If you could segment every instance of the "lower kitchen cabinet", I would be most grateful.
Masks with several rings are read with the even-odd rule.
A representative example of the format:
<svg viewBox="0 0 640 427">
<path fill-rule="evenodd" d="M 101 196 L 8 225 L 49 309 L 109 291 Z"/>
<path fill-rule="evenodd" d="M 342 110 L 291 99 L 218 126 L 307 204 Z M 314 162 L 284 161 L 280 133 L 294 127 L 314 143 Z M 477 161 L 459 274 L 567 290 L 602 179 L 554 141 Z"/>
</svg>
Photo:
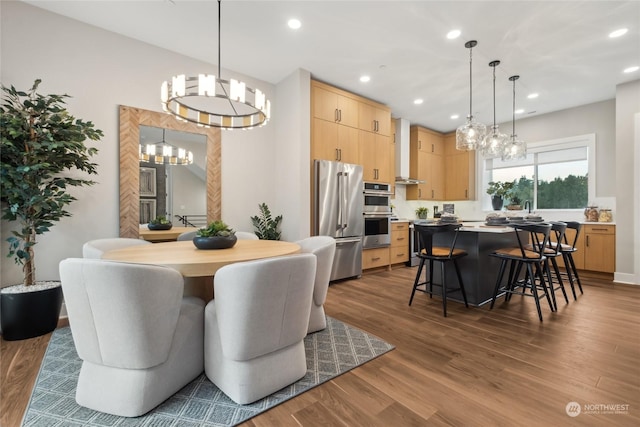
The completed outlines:
<svg viewBox="0 0 640 427">
<path fill-rule="evenodd" d="M 390 264 L 404 263 L 409 261 L 409 222 L 393 222 L 391 226 L 391 237 L 390 256 Z"/>
<path fill-rule="evenodd" d="M 379 267 L 385 267 L 389 265 L 389 247 L 366 249 L 362 251 L 362 266 L 363 270 Z"/>
<path fill-rule="evenodd" d="M 577 269 L 609 273 L 615 272 L 615 225 L 611 224 L 583 224 L 582 229 L 576 244 L 577 251 L 572 254 Z M 567 229 L 567 241 L 572 244 L 575 234 L 575 230 Z M 558 258 L 558 265 L 563 266 L 561 258 Z"/>
<path fill-rule="evenodd" d="M 593 225 L 589 224 L 583 226 L 584 242 L 584 269 L 594 271 L 613 273 L 615 270 L 615 225 Z"/>
</svg>

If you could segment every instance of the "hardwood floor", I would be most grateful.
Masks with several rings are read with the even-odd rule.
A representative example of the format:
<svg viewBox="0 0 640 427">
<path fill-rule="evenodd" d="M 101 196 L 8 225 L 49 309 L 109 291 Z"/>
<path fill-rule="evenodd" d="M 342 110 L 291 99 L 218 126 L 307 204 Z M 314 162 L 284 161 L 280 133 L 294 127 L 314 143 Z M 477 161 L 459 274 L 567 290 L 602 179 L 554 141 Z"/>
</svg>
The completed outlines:
<svg viewBox="0 0 640 427">
<path fill-rule="evenodd" d="M 499 299 L 493 311 L 486 306 L 466 309 L 461 303 L 448 303 L 448 318 L 442 318 L 441 300 L 417 294 L 412 306 L 407 305 L 416 268 L 400 268 L 331 285 L 325 307 L 327 314 L 374 334 L 395 345 L 395 350 L 282 404 L 244 424 L 248 426 L 460 426 L 635 426 L 640 425 L 640 287 L 612 284 L 610 276 L 583 275 L 584 295 L 566 305 L 559 291 L 559 312 L 551 313 L 545 301 L 543 307 L 544 322 L 539 322 L 533 299 L 514 296 L 508 304 Z M 19 426 L 48 340 L 47 336 L 24 341 L 1 343 L 1 427 Z M 581 405 L 582 413 L 574 418 L 567 415 L 565 407 L 573 400 Z M 625 414 L 607 414 L 604 405 L 629 405 Z"/>
</svg>

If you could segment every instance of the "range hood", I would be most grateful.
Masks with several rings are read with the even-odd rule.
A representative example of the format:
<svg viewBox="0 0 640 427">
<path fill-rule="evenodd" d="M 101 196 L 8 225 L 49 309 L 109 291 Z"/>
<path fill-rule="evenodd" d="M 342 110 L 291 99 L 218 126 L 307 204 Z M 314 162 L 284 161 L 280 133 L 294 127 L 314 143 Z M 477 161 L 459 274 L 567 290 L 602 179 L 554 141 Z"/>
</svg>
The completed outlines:
<svg viewBox="0 0 640 427">
<path fill-rule="evenodd" d="M 409 177 L 410 167 L 409 159 L 410 151 L 410 124 L 408 120 L 404 119 L 396 119 L 395 168 L 396 175 L 395 184 L 398 185 L 404 185 L 421 184 L 425 182 L 425 181 Z"/>
</svg>

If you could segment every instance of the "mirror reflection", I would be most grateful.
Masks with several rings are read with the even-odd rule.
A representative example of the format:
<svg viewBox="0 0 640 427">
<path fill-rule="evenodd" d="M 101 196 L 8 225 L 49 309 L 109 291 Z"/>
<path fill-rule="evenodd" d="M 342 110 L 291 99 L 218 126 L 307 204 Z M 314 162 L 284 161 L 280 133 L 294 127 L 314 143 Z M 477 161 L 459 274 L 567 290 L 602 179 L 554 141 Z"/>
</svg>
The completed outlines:
<svg viewBox="0 0 640 427">
<path fill-rule="evenodd" d="M 176 225 L 189 225 L 198 227 L 206 222 L 207 207 L 206 164 L 206 149 L 207 139 L 206 135 L 192 133 L 156 127 L 139 125 L 140 137 L 139 144 L 146 149 L 147 145 L 155 145 L 156 153 L 161 153 L 164 147 L 172 147 L 176 150 L 182 149 L 193 153 L 193 164 L 162 164 L 162 157 L 158 156 L 157 163 L 153 156 L 140 159 L 140 213 L 139 224 L 145 224 L 157 216 L 163 215 Z"/>
</svg>

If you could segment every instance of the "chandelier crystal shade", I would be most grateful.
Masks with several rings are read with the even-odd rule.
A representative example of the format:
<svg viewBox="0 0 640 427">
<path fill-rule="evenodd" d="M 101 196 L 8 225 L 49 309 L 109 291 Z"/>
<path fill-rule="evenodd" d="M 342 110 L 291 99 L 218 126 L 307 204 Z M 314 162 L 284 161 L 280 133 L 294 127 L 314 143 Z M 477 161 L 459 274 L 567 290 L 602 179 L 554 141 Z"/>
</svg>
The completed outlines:
<svg viewBox="0 0 640 427">
<path fill-rule="evenodd" d="M 512 128 L 512 133 L 507 143 L 504 148 L 501 158 L 502 161 L 517 160 L 521 160 L 526 158 L 526 152 L 527 148 L 526 143 L 522 140 L 518 139 L 517 135 L 515 132 L 515 81 L 519 79 L 519 75 L 515 75 L 508 78 L 513 82 L 513 105 Z"/>
<path fill-rule="evenodd" d="M 509 141 L 509 137 L 506 134 L 500 133 L 498 125 L 496 123 L 495 83 L 496 79 L 495 72 L 496 67 L 500 64 L 500 60 L 496 60 L 489 63 L 489 64 L 493 69 L 493 124 L 491 128 L 491 132 L 484 137 L 480 143 L 480 151 L 483 157 L 488 158 L 494 158 L 501 157 Z"/>
<path fill-rule="evenodd" d="M 171 80 L 163 82 L 161 89 L 161 98 L 163 110 L 173 115 L 180 120 L 193 123 L 205 127 L 217 127 L 225 129 L 247 129 L 265 125 L 271 117 L 271 104 L 264 92 L 249 87 L 243 82 L 233 79 L 226 80 L 221 78 L 220 42 L 221 14 L 221 0 L 218 0 L 218 75 L 202 74 L 196 76 L 176 75 Z"/>
<path fill-rule="evenodd" d="M 486 126 L 474 120 L 472 113 L 472 48 L 477 45 L 477 41 L 473 40 L 465 43 L 465 47 L 469 49 L 469 68 L 470 72 L 469 76 L 470 98 L 469 106 L 470 104 L 469 112 L 466 123 L 458 128 L 456 131 L 456 149 L 466 151 L 471 150 L 475 150 L 486 134 Z"/>
<path fill-rule="evenodd" d="M 139 144 L 139 161 L 143 162 L 168 165 L 188 165 L 194 163 L 193 154 L 191 151 L 171 145 L 165 141 L 165 129 L 163 129 L 163 137 L 161 142 L 149 144 Z"/>
</svg>

